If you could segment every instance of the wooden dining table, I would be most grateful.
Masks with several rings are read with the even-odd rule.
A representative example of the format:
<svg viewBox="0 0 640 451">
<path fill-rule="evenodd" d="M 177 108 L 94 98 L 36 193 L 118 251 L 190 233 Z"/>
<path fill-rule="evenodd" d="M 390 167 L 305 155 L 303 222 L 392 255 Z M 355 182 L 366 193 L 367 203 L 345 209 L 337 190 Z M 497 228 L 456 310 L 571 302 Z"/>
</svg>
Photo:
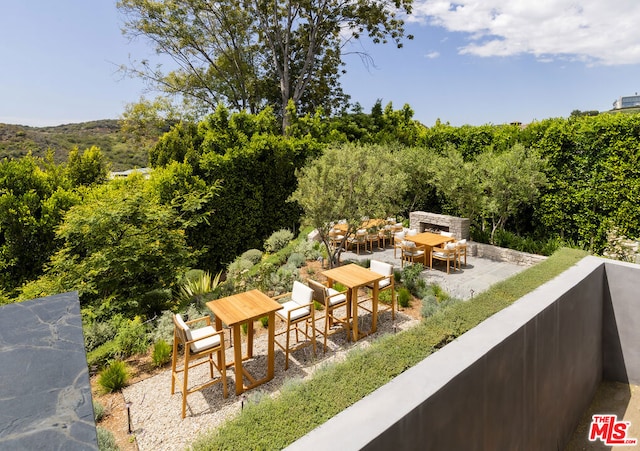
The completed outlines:
<svg viewBox="0 0 640 451">
<path fill-rule="evenodd" d="M 347 320 L 353 318 L 352 332 L 354 342 L 360 338 L 376 331 L 377 327 L 378 296 L 379 290 L 378 283 L 386 277 L 356 264 L 349 264 L 324 271 L 322 273 L 327 279 L 327 285 L 331 288 L 336 281 L 347 288 Z M 358 289 L 365 286 L 373 286 L 372 301 L 372 323 L 371 332 L 364 334 L 358 330 Z"/>
<path fill-rule="evenodd" d="M 227 364 L 227 367 L 234 366 L 235 376 L 236 396 L 274 378 L 275 312 L 283 307 L 279 303 L 257 289 L 210 301 L 205 303 L 215 316 L 216 329 L 221 331 L 223 323 L 232 328 L 234 348 L 234 361 Z M 267 376 L 258 380 L 245 369 L 242 362 L 253 357 L 253 336 L 254 332 L 253 321 L 265 316 L 268 318 Z M 247 354 L 242 357 L 241 334 L 241 324 L 247 324 Z M 249 382 L 245 386 L 244 381 L 245 376 Z"/>
<path fill-rule="evenodd" d="M 446 243 L 456 241 L 454 237 L 449 237 L 439 234 L 428 232 L 424 232 L 414 235 L 405 235 L 405 240 L 412 241 L 418 245 L 424 245 L 426 252 L 426 261 L 430 261 L 430 257 L 431 253 L 433 247 L 438 247 Z"/>
</svg>

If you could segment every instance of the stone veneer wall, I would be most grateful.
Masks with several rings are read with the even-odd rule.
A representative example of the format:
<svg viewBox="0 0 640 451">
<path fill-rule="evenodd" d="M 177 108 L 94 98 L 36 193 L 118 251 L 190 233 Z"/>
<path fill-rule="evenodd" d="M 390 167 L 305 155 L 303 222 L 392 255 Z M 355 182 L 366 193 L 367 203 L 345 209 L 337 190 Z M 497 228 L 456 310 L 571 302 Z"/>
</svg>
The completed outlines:
<svg viewBox="0 0 640 451">
<path fill-rule="evenodd" d="M 515 250 L 499 247 L 493 245 L 473 242 L 470 242 L 468 246 L 468 252 L 470 256 L 488 259 L 496 261 L 507 262 L 525 266 L 531 266 L 546 259 L 548 257 L 539 255 L 527 253 Z"/>
<path fill-rule="evenodd" d="M 433 224 L 444 227 L 448 227 L 449 230 L 457 240 L 470 238 L 470 220 L 467 218 L 463 218 L 426 212 L 422 211 L 415 211 L 410 213 L 410 228 L 420 232 L 424 231 L 420 223 L 426 223 Z"/>
</svg>

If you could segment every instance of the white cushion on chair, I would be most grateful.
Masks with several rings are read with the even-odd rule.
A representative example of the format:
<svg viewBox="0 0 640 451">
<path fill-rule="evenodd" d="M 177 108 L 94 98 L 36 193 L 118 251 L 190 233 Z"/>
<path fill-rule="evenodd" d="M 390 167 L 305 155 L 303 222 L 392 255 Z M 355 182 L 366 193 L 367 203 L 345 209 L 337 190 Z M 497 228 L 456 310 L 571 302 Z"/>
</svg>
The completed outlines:
<svg viewBox="0 0 640 451">
<path fill-rule="evenodd" d="M 309 287 L 298 281 L 294 281 L 292 290 L 291 295 L 291 300 L 299 305 L 307 305 L 311 303 L 313 298 L 313 290 Z"/>
<path fill-rule="evenodd" d="M 446 250 L 455 250 L 456 248 L 456 243 L 447 243 L 445 247 Z"/>
<path fill-rule="evenodd" d="M 450 254 L 448 253 L 437 251 L 433 252 L 432 251 L 432 255 L 439 258 L 446 259 L 450 257 Z"/>
<path fill-rule="evenodd" d="M 193 340 L 191 330 L 182 317 L 181 314 L 176 314 L 175 316 L 177 324 L 184 330 L 187 341 L 191 341 Z"/>
<path fill-rule="evenodd" d="M 378 288 L 381 289 L 386 287 L 390 285 L 391 282 L 389 278 L 387 278 L 380 280 L 378 283 Z"/>
<path fill-rule="evenodd" d="M 460 245 L 466 245 L 467 240 L 466 239 L 462 239 L 458 241 L 457 240 L 456 245 L 462 246 Z"/>
<path fill-rule="evenodd" d="M 211 326 L 207 326 L 191 330 L 192 340 L 197 340 L 191 344 L 191 348 L 193 352 L 198 352 L 206 350 L 206 349 L 216 347 L 220 345 L 220 335 L 215 335 L 207 337 L 203 339 L 198 338 L 216 333 L 216 330 Z"/>
<path fill-rule="evenodd" d="M 376 260 L 370 260 L 370 270 L 379 274 L 386 276 L 390 276 L 393 272 L 393 266 L 390 264 Z"/>
<path fill-rule="evenodd" d="M 340 294 L 337 294 L 340 292 L 332 288 L 327 288 L 327 292 L 329 297 L 329 303 L 331 306 L 344 302 L 346 302 L 347 298 L 345 294 L 344 293 Z"/>
<path fill-rule="evenodd" d="M 453 233 L 451 232 L 442 231 L 439 233 L 443 236 L 449 237 L 453 237 Z"/>
<path fill-rule="evenodd" d="M 293 310 L 297 308 L 300 309 L 294 311 L 291 315 L 291 320 L 296 320 L 309 315 L 311 310 L 307 307 L 301 309 L 299 304 L 294 301 L 288 301 L 282 304 L 282 309 L 275 312 L 280 316 L 286 320 L 288 317 L 288 313 Z"/>
</svg>

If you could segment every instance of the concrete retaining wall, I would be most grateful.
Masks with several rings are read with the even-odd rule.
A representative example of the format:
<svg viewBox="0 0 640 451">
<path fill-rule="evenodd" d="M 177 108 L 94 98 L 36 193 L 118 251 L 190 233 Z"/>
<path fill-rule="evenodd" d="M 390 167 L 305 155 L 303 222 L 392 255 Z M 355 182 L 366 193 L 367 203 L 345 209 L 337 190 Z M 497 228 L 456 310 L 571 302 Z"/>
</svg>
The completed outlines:
<svg viewBox="0 0 640 451">
<path fill-rule="evenodd" d="M 290 446 L 292 450 L 333 450 L 338 442 L 341 449 L 393 450 L 470 450 L 525 449 L 548 450 L 563 449 L 589 404 L 603 376 L 617 380 L 636 382 L 640 379 L 640 357 L 637 347 L 640 337 L 640 307 L 637 294 L 640 290 L 640 267 L 587 257 L 557 278 L 522 298 L 454 341 Z"/>
</svg>

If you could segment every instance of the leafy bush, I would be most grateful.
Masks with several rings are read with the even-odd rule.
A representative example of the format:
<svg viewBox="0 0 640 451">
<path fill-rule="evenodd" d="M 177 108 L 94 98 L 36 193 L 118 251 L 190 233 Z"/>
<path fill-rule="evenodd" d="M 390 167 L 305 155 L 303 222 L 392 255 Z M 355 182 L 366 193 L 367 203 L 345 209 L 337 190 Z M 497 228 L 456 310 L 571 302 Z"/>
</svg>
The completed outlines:
<svg viewBox="0 0 640 451">
<path fill-rule="evenodd" d="M 321 244 L 320 242 L 314 241 L 310 241 L 307 239 L 301 239 L 295 246 L 293 250 L 294 253 L 299 253 L 303 254 L 306 260 L 315 260 L 322 256 L 322 250 L 326 250 Z"/>
<path fill-rule="evenodd" d="M 432 284 L 425 289 L 425 293 L 422 299 L 422 306 L 421 313 L 424 318 L 430 317 L 437 312 L 446 308 L 456 303 L 461 302 L 460 300 L 451 296 L 437 284 Z"/>
<path fill-rule="evenodd" d="M 268 316 L 265 316 L 260 318 L 260 322 L 263 328 L 267 328 L 268 326 Z"/>
<path fill-rule="evenodd" d="M 240 258 L 251 261 L 254 265 L 259 263 L 261 261 L 263 254 L 263 252 L 258 249 L 250 249 L 241 254 Z"/>
<path fill-rule="evenodd" d="M 428 294 L 422 298 L 422 303 L 421 314 L 423 318 L 427 318 L 431 316 L 437 312 L 438 308 L 438 303 L 437 299 L 434 294 L 430 293 L 432 294 Z"/>
<path fill-rule="evenodd" d="M 107 364 L 110 361 L 119 356 L 119 350 L 115 341 L 111 340 L 99 346 L 91 351 L 87 353 L 87 363 L 89 368 L 94 367 L 101 368 Z"/>
<path fill-rule="evenodd" d="M 85 345 L 85 349 L 90 352 L 114 338 L 117 332 L 117 323 L 114 321 L 93 321 L 92 323 L 83 325 L 83 330 Z"/>
<path fill-rule="evenodd" d="M 93 404 L 94 418 L 96 422 L 99 422 L 104 418 L 105 414 L 105 408 L 100 402 L 93 400 L 92 403 Z"/>
<path fill-rule="evenodd" d="M 241 257 L 237 257 L 233 262 L 228 265 L 227 270 L 227 279 L 236 279 L 240 278 L 246 274 L 254 265 L 251 261 Z"/>
<path fill-rule="evenodd" d="M 154 343 L 152 354 L 152 360 L 155 367 L 160 367 L 167 363 L 171 358 L 172 346 L 162 339 Z"/>
<path fill-rule="evenodd" d="M 398 302 L 399 306 L 405 308 L 409 307 L 411 299 L 411 295 L 410 290 L 405 287 L 403 287 L 398 290 L 397 297 Z"/>
<path fill-rule="evenodd" d="M 283 249 L 293 240 L 294 236 L 292 232 L 286 229 L 282 229 L 273 233 L 265 242 L 264 246 L 266 251 L 272 253 L 278 252 Z"/>
<path fill-rule="evenodd" d="M 173 318 L 173 312 L 169 311 L 163 311 L 157 319 L 154 325 L 151 329 L 148 335 L 149 342 L 155 343 L 162 340 L 168 343 L 172 343 L 173 337 L 174 326 L 172 316 Z"/>
<path fill-rule="evenodd" d="M 287 261 L 287 265 L 294 266 L 292 267 L 298 268 L 302 267 L 306 261 L 305 255 L 300 253 L 294 252 L 288 257 Z"/>
<path fill-rule="evenodd" d="M 116 360 L 108 364 L 110 365 L 99 373 L 98 382 L 104 393 L 111 393 L 119 390 L 126 386 L 128 378 L 128 370 L 124 361 Z"/>
<path fill-rule="evenodd" d="M 96 427 L 98 446 L 99 451 L 119 451 L 119 447 L 117 445 L 115 437 L 111 432 L 100 426 Z"/>
<path fill-rule="evenodd" d="M 126 321 L 120 328 L 115 338 L 117 347 L 122 356 L 125 357 L 146 352 L 148 348 L 149 344 L 147 336 L 146 325 L 142 323 L 141 318 L 134 318 L 136 319 Z"/>
<path fill-rule="evenodd" d="M 162 311 L 171 307 L 172 297 L 172 290 L 168 289 L 158 288 L 143 294 L 139 302 L 141 312 L 144 312 L 148 316 L 156 315 Z"/>
<path fill-rule="evenodd" d="M 184 283 L 180 286 L 179 295 L 179 301 L 182 305 L 186 305 L 190 303 L 197 303 L 201 308 L 206 295 L 213 292 L 219 286 L 222 272 L 217 273 L 216 276 L 212 277 L 210 272 L 206 271 L 199 271 L 196 273 L 191 273 L 190 277 L 186 277 Z"/>
<path fill-rule="evenodd" d="M 419 297 L 423 297 L 423 292 L 426 287 L 426 282 L 420 275 L 424 268 L 423 264 L 418 263 L 404 267 L 401 273 L 401 280 L 404 285 L 414 296 Z"/>
</svg>

